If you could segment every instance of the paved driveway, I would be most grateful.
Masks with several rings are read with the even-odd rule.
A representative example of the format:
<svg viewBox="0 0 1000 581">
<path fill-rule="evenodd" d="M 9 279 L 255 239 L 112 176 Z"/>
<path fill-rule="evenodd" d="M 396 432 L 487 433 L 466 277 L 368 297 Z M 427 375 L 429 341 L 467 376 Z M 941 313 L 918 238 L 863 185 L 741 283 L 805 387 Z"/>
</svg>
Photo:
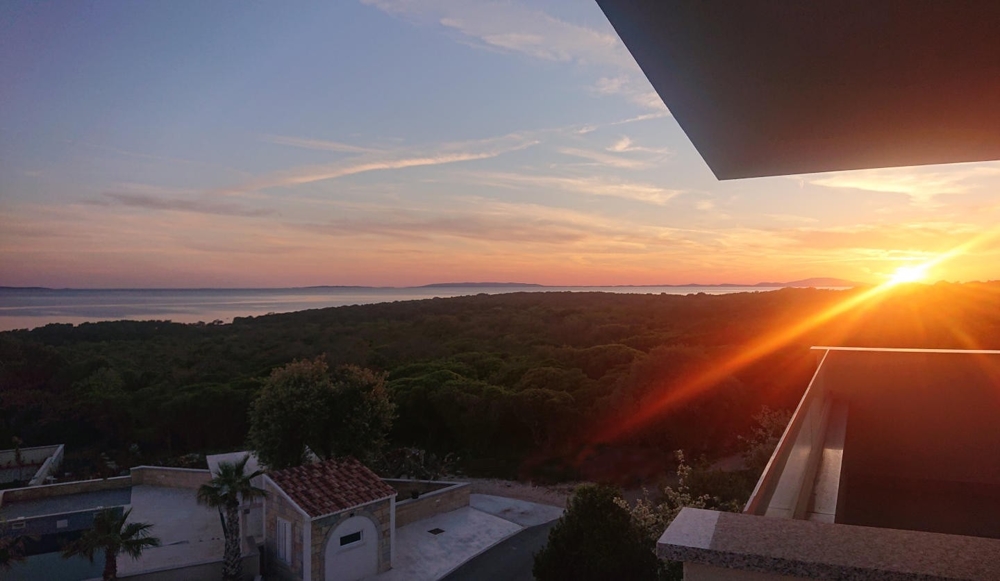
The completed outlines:
<svg viewBox="0 0 1000 581">
<path fill-rule="evenodd" d="M 546 542 L 549 527 L 564 511 L 560 508 L 491 495 L 471 494 L 469 506 L 414 522 L 397 529 L 393 569 L 373 578 L 378 581 L 433 581 L 451 577 L 448 572 L 472 568 L 472 575 L 458 579 L 530 579 L 534 552 L 540 549 Z M 493 577 L 477 572 L 495 569 L 502 566 L 509 574 Z"/>
<path fill-rule="evenodd" d="M 556 520 L 543 524 L 532 526 L 505 540 L 467 562 L 442 579 L 442 581 L 533 581 L 532 569 L 533 555 L 545 546 L 550 529 L 555 525 Z"/>
</svg>

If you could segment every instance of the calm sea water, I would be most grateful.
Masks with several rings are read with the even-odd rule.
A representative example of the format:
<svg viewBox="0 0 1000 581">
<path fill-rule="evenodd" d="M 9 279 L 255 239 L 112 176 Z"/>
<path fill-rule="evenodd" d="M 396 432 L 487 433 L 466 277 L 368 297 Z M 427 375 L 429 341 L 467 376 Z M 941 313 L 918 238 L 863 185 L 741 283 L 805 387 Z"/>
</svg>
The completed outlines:
<svg viewBox="0 0 1000 581">
<path fill-rule="evenodd" d="M 114 320 L 168 320 L 185 323 L 218 321 L 231 322 L 234 317 L 251 316 L 339 306 L 462 296 L 484 293 L 493 294 L 516 292 L 558 292 L 562 291 L 658 294 L 662 293 L 682 295 L 692 293 L 720 294 L 774 290 L 768 287 L 457 287 L 390 288 L 340 288 L 334 287 L 283 289 L 159 289 L 89 290 L 0 289 L 0 331 L 38 327 L 51 323 L 78 323 Z"/>
</svg>

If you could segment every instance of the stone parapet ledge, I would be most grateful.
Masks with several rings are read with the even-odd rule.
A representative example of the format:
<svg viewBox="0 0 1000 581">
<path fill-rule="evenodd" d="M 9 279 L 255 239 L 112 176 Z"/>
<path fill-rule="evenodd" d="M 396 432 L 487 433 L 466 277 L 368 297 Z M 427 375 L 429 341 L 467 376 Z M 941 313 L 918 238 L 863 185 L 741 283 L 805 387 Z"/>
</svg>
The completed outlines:
<svg viewBox="0 0 1000 581">
<path fill-rule="evenodd" d="M 471 488 L 468 482 L 434 482 L 434 484 L 445 484 L 440 488 L 424 493 L 415 499 L 410 498 L 396 501 L 395 527 L 399 528 L 416 521 L 464 507 L 469 506 Z M 398 485 L 391 483 L 394 487 Z"/>
<path fill-rule="evenodd" d="M 22 502 L 67 495 L 87 493 L 113 489 L 128 488 L 132 486 L 132 478 L 127 476 L 88 480 L 4 490 L 0 492 L 0 506 L 15 502 Z"/>
<path fill-rule="evenodd" d="M 746 579 L 757 579 L 764 574 L 816 579 L 908 581 L 1000 579 L 1000 540 L 976 537 L 837 524 L 684 508 L 656 543 L 660 558 L 747 572 Z"/>
<path fill-rule="evenodd" d="M 196 489 L 211 480 L 212 476 L 208 469 L 197 469 L 151 466 L 137 466 L 130 469 L 131 480 L 133 486 L 144 485 L 177 488 L 183 488 Z"/>
</svg>

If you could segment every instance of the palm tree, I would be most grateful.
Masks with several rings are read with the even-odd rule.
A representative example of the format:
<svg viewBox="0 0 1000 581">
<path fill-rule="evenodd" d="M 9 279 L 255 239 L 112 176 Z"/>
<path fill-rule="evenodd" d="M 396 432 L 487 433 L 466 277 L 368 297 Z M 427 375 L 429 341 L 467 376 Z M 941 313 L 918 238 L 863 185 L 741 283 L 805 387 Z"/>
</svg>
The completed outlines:
<svg viewBox="0 0 1000 581">
<path fill-rule="evenodd" d="M 24 548 L 24 541 L 26 539 L 22 536 L 0 536 L 0 571 L 12 569 L 13 565 L 25 561 Z"/>
<path fill-rule="evenodd" d="M 115 509 L 103 509 L 95 515 L 93 528 L 87 531 L 77 540 L 66 547 L 63 552 L 64 559 L 82 554 L 93 563 L 95 553 L 104 550 L 105 564 L 103 575 L 103 581 L 115 581 L 117 577 L 117 556 L 123 553 L 135 559 L 139 558 L 145 549 L 160 546 L 159 538 L 149 536 L 153 524 L 145 523 L 127 522 L 131 509 L 124 511 L 120 516 Z"/>
<path fill-rule="evenodd" d="M 213 479 L 200 487 L 197 493 L 198 503 L 218 508 L 223 521 L 225 542 L 223 572 L 223 578 L 227 581 L 238 581 L 242 575 L 239 508 L 241 502 L 266 497 L 266 492 L 252 484 L 252 479 L 264 473 L 261 469 L 249 474 L 245 473 L 249 455 L 245 455 L 243 459 L 235 463 L 223 462 L 219 464 L 217 472 Z"/>
</svg>

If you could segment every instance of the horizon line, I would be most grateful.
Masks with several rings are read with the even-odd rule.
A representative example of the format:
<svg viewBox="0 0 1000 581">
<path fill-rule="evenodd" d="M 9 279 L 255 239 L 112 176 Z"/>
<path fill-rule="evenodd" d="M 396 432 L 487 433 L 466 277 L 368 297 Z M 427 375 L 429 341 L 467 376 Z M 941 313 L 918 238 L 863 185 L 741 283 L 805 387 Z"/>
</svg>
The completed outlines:
<svg viewBox="0 0 1000 581">
<path fill-rule="evenodd" d="M 16 286 L 12 285 L 0 285 L 0 290 L 78 291 L 226 291 L 255 290 L 268 291 L 324 289 L 353 289 L 398 290 L 468 287 L 555 288 L 664 288 L 733 287 L 786 288 L 801 285 L 800 288 L 808 288 L 807 282 L 828 280 L 845 283 L 841 285 L 818 285 L 829 288 L 849 288 L 870 286 L 874 283 L 854 281 L 832 277 L 814 277 L 785 282 L 765 281 L 753 283 L 701 283 L 695 282 L 679 284 L 674 283 L 630 284 L 549 284 L 525 282 L 499 282 L 495 281 L 479 282 L 472 281 L 433 283 L 414 285 L 395 285 L 331 284 L 293 286 L 214 286 L 142 287 L 53 287 L 37 285 Z M 937 281 L 933 283 L 914 283 L 927 285 L 949 281 Z M 989 281 L 961 281 L 965 282 L 991 282 Z"/>
</svg>

